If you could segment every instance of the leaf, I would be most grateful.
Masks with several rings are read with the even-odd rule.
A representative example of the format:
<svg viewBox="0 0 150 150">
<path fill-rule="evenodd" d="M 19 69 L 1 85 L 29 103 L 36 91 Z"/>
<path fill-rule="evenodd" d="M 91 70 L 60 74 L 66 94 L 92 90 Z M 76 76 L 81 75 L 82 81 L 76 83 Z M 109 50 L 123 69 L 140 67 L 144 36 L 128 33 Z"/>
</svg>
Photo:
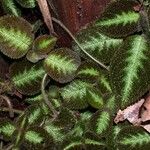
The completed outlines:
<svg viewBox="0 0 150 150">
<path fill-rule="evenodd" d="M 92 26 L 91 27 L 87 27 L 87 28 L 80 31 L 76 36 L 76 37 L 80 44 L 83 49 L 93 57 L 97 60 L 103 63 L 109 63 L 111 58 L 116 50 L 117 50 L 122 42 L 122 39 L 114 39 L 107 36 L 101 33 L 101 30 Z M 81 56 L 84 56 L 82 57 L 87 58 L 86 56 L 74 42 L 72 48 L 79 53 L 81 53 Z"/>
<path fill-rule="evenodd" d="M 102 111 L 97 111 L 96 114 L 95 112 L 91 118 L 90 122 L 89 123 L 89 129 L 95 133 L 101 135 L 101 136 L 103 135 L 107 135 L 108 132 L 107 132 L 111 126 L 112 122 L 112 116 L 111 116 L 109 111 L 104 110 Z"/>
<path fill-rule="evenodd" d="M 61 49 L 57 49 L 50 52 L 48 56 L 45 60 L 44 63 L 44 67 L 49 76 L 58 82 L 63 83 L 65 83 L 70 81 L 75 78 L 75 74 L 77 70 L 80 65 L 81 61 L 79 56 L 73 51 L 67 48 L 59 48 Z"/>
<path fill-rule="evenodd" d="M 14 63 L 10 68 L 10 74 L 11 80 L 14 85 L 18 91 L 19 91 L 23 94 L 28 95 L 32 95 L 38 93 L 40 91 L 41 83 L 43 77 L 45 73 L 45 72 L 43 68 L 41 63 L 33 64 L 25 60 L 22 60 L 22 61 L 18 63 L 19 62 Z"/>
<path fill-rule="evenodd" d="M 111 3 L 110 3 L 101 16 L 101 18 L 96 21 L 94 25 L 100 29 L 102 30 L 100 31 L 108 36 L 113 37 L 124 37 L 137 31 L 138 24 L 140 19 L 140 15 L 138 12 L 134 11 L 134 7 L 140 4 L 135 1 L 125 0 L 119 0 Z"/>
<path fill-rule="evenodd" d="M 44 55 L 50 52 L 54 47 L 56 43 L 57 39 L 58 38 L 48 35 L 42 35 L 38 37 L 37 37 L 34 42 L 33 45 L 33 49 L 37 55 Z"/>
<path fill-rule="evenodd" d="M 87 89 L 88 87 L 92 87 L 92 84 L 84 82 L 85 81 L 76 80 L 72 82 L 63 88 L 61 90 L 61 96 L 62 96 L 64 101 L 64 105 L 68 107 L 66 108 L 77 109 L 83 109 L 88 107 L 88 103 L 86 99 L 87 93 Z"/>
<path fill-rule="evenodd" d="M 2 53 L 11 58 L 15 59 L 23 57 L 28 51 L 31 47 L 31 45 L 33 41 L 32 27 L 27 21 L 22 18 L 17 17 L 13 16 L 5 16 L 0 18 L 0 49 Z"/>
<path fill-rule="evenodd" d="M 3 135 L 6 140 L 10 140 L 12 135 L 13 135 L 14 132 L 16 128 L 13 122 L 7 119 L 3 120 L 0 120 L 0 135 Z"/>
<path fill-rule="evenodd" d="M 1 1 L 2 5 L 2 6 L 4 10 L 7 14 L 13 15 L 19 17 L 21 15 L 21 11 L 16 7 L 14 0 L 3 0 Z"/>
<path fill-rule="evenodd" d="M 142 36 L 138 35 L 134 35 L 127 38 L 124 42 L 124 43 L 113 58 L 111 63 L 110 70 L 110 77 L 113 93 L 115 94 L 117 101 L 118 99 L 121 103 L 121 108 L 126 108 L 127 106 L 132 104 L 140 98 L 149 88 L 149 81 L 150 83 L 149 74 L 150 67 L 149 59 L 148 59 L 150 54 L 149 51 L 150 47 L 149 44 L 146 39 Z"/>
<path fill-rule="evenodd" d="M 147 133 L 144 129 L 137 127 L 126 127 L 122 129 L 119 133 L 117 137 L 117 141 L 119 149 L 120 150 L 124 150 L 128 149 L 133 150 L 149 150 L 150 144 L 150 137 L 149 133 Z"/>
<path fill-rule="evenodd" d="M 22 7 L 27 8 L 34 8 L 36 5 L 36 0 L 16 0 Z"/>
</svg>

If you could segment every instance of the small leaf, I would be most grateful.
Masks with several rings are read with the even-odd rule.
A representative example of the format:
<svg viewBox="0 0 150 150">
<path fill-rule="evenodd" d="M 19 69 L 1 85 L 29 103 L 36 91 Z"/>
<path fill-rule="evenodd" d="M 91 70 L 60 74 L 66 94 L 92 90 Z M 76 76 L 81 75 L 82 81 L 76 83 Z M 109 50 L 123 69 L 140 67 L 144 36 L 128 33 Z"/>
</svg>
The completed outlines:
<svg viewBox="0 0 150 150">
<path fill-rule="evenodd" d="M 76 37 L 80 44 L 83 49 L 97 60 L 104 63 L 109 63 L 111 58 L 116 50 L 117 50 L 122 42 L 122 39 L 114 39 L 107 36 L 101 33 L 101 30 L 92 26 L 93 27 L 89 27 L 86 29 L 84 29 L 79 32 Z M 82 54 L 80 55 L 84 57 L 84 58 L 88 58 L 85 55 L 75 43 L 74 42 L 72 48 L 76 51 Z"/>
<path fill-rule="evenodd" d="M 135 150 L 149 150 L 150 144 L 150 136 L 148 132 L 147 132 L 143 129 L 139 127 L 126 127 L 122 129 L 119 133 L 117 137 L 117 142 L 119 149 L 120 150 L 128 150 L 126 149 Z"/>
<path fill-rule="evenodd" d="M 34 8 L 36 5 L 36 0 L 16 0 L 22 7 L 27 8 Z"/>
<path fill-rule="evenodd" d="M 142 36 L 138 35 L 134 35 L 127 38 L 124 42 L 124 43 L 118 51 L 112 60 L 110 68 L 110 76 L 113 93 L 115 94 L 117 100 L 121 101 L 121 108 L 124 108 L 132 104 L 140 98 L 149 88 L 150 79 L 149 77 L 149 73 L 150 67 L 149 69 L 150 64 L 149 60 L 150 52 L 149 53 L 150 46 L 147 40 Z"/>
<path fill-rule="evenodd" d="M 44 55 L 50 52 L 54 47 L 56 43 L 57 39 L 58 38 L 48 35 L 43 35 L 38 37 L 37 37 L 34 42 L 33 45 L 33 49 L 37 55 Z"/>
<path fill-rule="evenodd" d="M 20 10 L 16 7 L 14 0 L 3 0 L 1 1 L 2 5 L 3 8 L 6 13 L 12 15 L 17 16 L 17 17 L 21 15 L 21 14 Z"/>
<path fill-rule="evenodd" d="M 27 21 L 22 18 L 17 17 L 13 16 L 5 16 L 0 18 L 0 48 L 1 52 L 5 54 L 7 56 L 14 59 L 20 58 L 24 56 L 28 51 L 31 47 L 31 45 L 33 41 L 32 27 Z"/>
<path fill-rule="evenodd" d="M 87 88 L 91 87 L 92 89 L 92 84 L 87 83 L 83 81 L 77 80 L 76 80 L 72 82 L 63 88 L 62 88 L 61 92 L 61 96 L 62 96 L 64 101 L 64 105 L 68 107 L 66 108 L 77 109 L 83 109 L 88 107 L 88 103 L 86 99 L 87 93 Z"/>
<path fill-rule="evenodd" d="M 41 83 L 43 77 L 45 73 L 45 72 L 43 68 L 41 63 L 33 64 L 27 61 L 23 60 L 23 61 L 15 63 L 10 67 L 10 75 L 12 83 L 13 83 L 17 90 L 19 90 L 22 94 L 29 95 L 35 94 L 39 92 L 40 91 Z"/>
<path fill-rule="evenodd" d="M 136 31 L 137 31 L 138 23 L 139 23 L 140 15 L 139 13 L 134 11 L 134 7 L 140 4 L 135 1 L 125 0 L 120 0 L 110 3 L 102 15 L 100 19 L 99 19 L 95 22 L 95 26 L 100 28 L 102 33 L 103 33 L 111 37 L 123 37 L 133 33 Z"/>
<path fill-rule="evenodd" d="M 57 49 L 50 52 L 47 58 L 46 58 L 44 62 L 44 66 L 46 71 L 49 75 L 52 78 L 57 81 L 61 83 L 65 83 L 70 81 L 75 78 L 75 74 L 77 70 L 80 65 L 81 61 L 79 56 L 73 51 L 67 48 L 59 48 L 61 49 Z"/>
</svg>

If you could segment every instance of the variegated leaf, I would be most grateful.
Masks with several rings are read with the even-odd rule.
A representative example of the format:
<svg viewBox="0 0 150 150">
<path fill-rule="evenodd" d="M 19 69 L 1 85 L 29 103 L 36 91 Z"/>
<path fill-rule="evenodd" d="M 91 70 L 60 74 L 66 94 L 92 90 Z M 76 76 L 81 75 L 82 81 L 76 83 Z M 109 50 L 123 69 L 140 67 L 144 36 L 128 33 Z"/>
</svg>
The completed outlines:
<svg viewBox="0 0 150 150">
<path fill-rule="evenodd" d="M 36 5 L 36 0 L 16 0 L 22 7 L 27 8 L 34 8 Z"/>
<path fill-rule="evenodd" d="M 111 3 L 110 3 L 102 15 L 101 18 L 96 21 L 94 25 L 95 26 L 100 28 L 102 32 L 103 33 L 111 37 L 123 37 L 133 33 L 136 31 L 137 31 L 138 24 L 140 19 L 140 14 L 134 10 L 134 7 L 140 4 L 135 1 L 127 0 L 117 0 L 119 1 L 115 1 Z"/>
<path fill-rule="evenodd" d="M 143 128 L 138 127 L 134 127 L 128 126 L 130 127 L 126 127 L 122 129 L 119 133 L 117 137 L 117 142 L 119 150 L 128 150 L 126 149 L 135 150 L 149 150 L 150 146 L 150 134 L 143 129 Z"/>
<path fill-rule="evenodd" d="M 45 69 L 49 76 L 55 80 L 61 83 L 65 83 L 70 81 L 74 79 L 75 75 L 77 70 L 80 65 L 81 61 L 79 56 L 73 51 L 67 48 L 62 48 L 58 49 L 51 51 L 46 59 L 45 58 L 44 65 Z"/>
<path fill-rule="evenodd" d="M 64 105 L 68 107 L 66 108 L 77 109 L 83 109 L 88 107 L 88 103 L 86 99 L 87 93 L 87 88 L 92 88 L 92 84 L 84 82 L 85 81 L 76 80 L 72 82 L 63 88 L 61 90 L 61 96 L 62 96 L 64 101 Z"/>
<path fill-rule="evenodd" d="M 150 79 L 149 75 L 150 65 L 149 59 L 150 53 L 150 46 L 145 37 L 140 35 L 135 35 L 127 38 L 124 42 L 124 43 L 118 51 L 112 60 L 110 68 L 110 76 L 112 88 L 113 92 L 115 93 L 116 99 L 121 101 L 121 108 L 125 108 L 126 106 L 130 105 L 136 101 L 149 89 Z"/>
<path fill-rule="evenodd" d="M 5 54 L 7 56 L 14 59 L 20 58 L 24 56 L 28 51 L 31 47 L 33 40 L 32 26 L 25 20 L 22 18 L 17 17 L 13 16 L 5 16 L 0 18 L 0 48 L 1 52 Z"/>
<path fill-rule="evenodd" d="M 41 63 L 40 62 L 37 64 L 33 64 L 27 61 L 23 60 L 20 62 L 14 63 L 10 68 L 10 74 L 11 80 L 14 85 L 18 91 L 19 91 L 23 94 L 27 95 L 31 95 L 36 93 L 40 91 L 41 83 L 43 77 L 45 73 L 45 72 Z"/>
<path fill-rule="evenodd" d="M 111 38 L 101 33 L 101 30 L 97 29 L 99 28 L 91 27 L 86 28 L 88 29 L 84 29 L 79 32 L 76 37 L 80 44 L 83 49 L 93 57 L 97 60 L 104 63 L 109 63 L 111 58 L 122 42 L 122 39 L 117 39 Z M 74 42 L 72 48 L 76 51 L 82 54 L 80 55 L 84 57 L 87 58 L 86 56 Z"/>
</svg>

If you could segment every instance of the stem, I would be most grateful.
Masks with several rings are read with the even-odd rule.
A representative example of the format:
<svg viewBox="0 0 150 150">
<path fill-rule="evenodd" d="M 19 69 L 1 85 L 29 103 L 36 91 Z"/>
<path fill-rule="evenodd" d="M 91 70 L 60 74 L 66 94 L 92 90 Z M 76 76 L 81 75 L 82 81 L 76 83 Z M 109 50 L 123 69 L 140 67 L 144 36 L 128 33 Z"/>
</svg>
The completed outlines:
<svg viewBox="0 0 150 150">
<path fill-rule="evenodd" d="M 23 111 L 16 109 L 12 109 L 13 113 L 19 114 L 23 113 Z M 5 107 L 1 108 L 0 107 L 0 111 L 7 112 L 11 111 L 10 110 L 9 108 Z"/>
<path fill-rule="evenodd" d="M 84 50 L 80 43 L 78 41 L 69 30 L 62 22 L 53 17 L 52 16 L 52 20 L 63 28 L 70 36 L 76 43 L 83 52 L 94 61 L 98 64 L 105 69 L 109 71 L 109 68 L 101 62 L 96 59 Z"/>
<path fill-rule="evenodd" d="M 46 74 L 45 74 L 42 81 L 41 88 L 41 92 L 44 100 L 46 104 L 50 109 L 52 111 L 54 119 L 58 114 L 58 113 L 55 109 L 51 102 L 50 102 L 46 93 L 44 89 L 45 89 L 45 85 L 46 79 L 48 75 Z"/>
</svg>

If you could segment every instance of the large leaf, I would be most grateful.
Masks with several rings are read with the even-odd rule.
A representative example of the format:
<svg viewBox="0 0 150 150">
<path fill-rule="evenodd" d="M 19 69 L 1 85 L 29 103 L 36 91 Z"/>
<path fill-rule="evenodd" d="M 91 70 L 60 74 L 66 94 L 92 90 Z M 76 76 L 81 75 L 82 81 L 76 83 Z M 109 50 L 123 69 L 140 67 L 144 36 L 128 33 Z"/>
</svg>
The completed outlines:
<svg viewBox="0 0 150 150">
<path fill-rule="evenodd" d="M 5 16 L 0 18 L 0 49 L 2 52 L 3 53 L 9 57 L 16 59 L 19 58 L 23 57 L 27 52 L 30 48 L 33 41 L 32 27 L 27 21 L 22 18 L 17 17 L 13 16 Z"/>
<path fill-rule="evenodd" d="M 122 42 L 122 39 L 117 39 L 111 38 L 101 33 L 101 30 L 97 29 L 99 28 L 91 27 L 86 28 L 88 29 L 84 29 L 79 32 L 76 37 L 80 44 L 83 49 L 92 56 L 99 61 L 105 63 L 109 63 L 111 58 Z M 78 52 L 80 52 L 83 57 L 88 58 L 85 55 L 75 43 L 73 43 L 73 49 Z"/>
<path fill-rule="evenodd" d="M 126 149 L 135 150 L 149 150 L 150 146 L 150 134 L 143 129 L 144 128 L 136 127 L 126 127 L 122 129 L 119 133 L 117 137 L 117 145 L 118 143 L 119 150 L 128 150 Z"/>
<path fill-rule="evenodd" d="M 129 37 L 124 41 L 124 43 L 118 51 L 112 60 L 110 68 L 110 75 L 113 92 L 115 93 L 116 99 L 120 100 L 121 102 L 121 107 L 125 108 L 126 106 L 131 104 L 136 101 L 140 97 L 148 90 L 150 82 L 150 75 L 149 77 L 150 65 L 149 57 L 150 55 L 150 46 L 146 39 L 145 40 L 144 36 L 137 35 Z"/>
<path fill-rule="evenodd" d="M 1 1 L 2 5 L 3 8 L 6 13 L 11 15 L 20 16 L 21 12 L 20 11 L 16 6 L 14 0 L 3 0 Z"/>
<path fill-rule="evenodd" d="M 45 60 L 44 62 L 44 66 L 46 71 L 49 75 L 52 78 L 57 81 L 61 83 L 65 83 L 71 81 L 75 76 L 75 74 L 81 62 L 80 57 L 73 51 L 67 48 L 59 48 L 61 49 L 57 49 L 50 52 L 48 56 Z"/>
<path fill-rule="evenodd" d="M 126 36 L 135 32 L 136 30 L 137 32 L 137 28 L 140 17 L 139 13 L 134 11 L 134 7 L 138 5 L 139 5 L 136 1 L 126 0 L 117 0 L 119 1 L 112 2 L 106 9 L 102 15 L 100 19 L 99 19 L 95 22 L 95 26 L 99 27 L 103 33 L 109 36 L 114 37 L 121 37 Z"/>
<path fill-rule="evenodd" d="M 77 109 L 83 109 L 87 107 L 88 105 L 88 103 L 86 99 L 87 93 L 87 88 L 90 87 L 92 88 L 92 84 L 87 83 L 83 81 L 77 80 L 76 80 L 72 82 L 63 88 L 62 87 L 61 94 L 62 96 L 64 101 L 64 105 L 68 107 L 68 108 Z"/>
<path fill-rule="evenodd" d="M 36 0 L 16 0 L 22 7 L 27 8 L 34 8 L 36 5 Z"/>
<path fill-rule="evenodd" d="M 10 75 L 12 83 L 13 83 L 17 90 L 19 90 L 22 94 L 31 95 L 36 93 L 40 91 L 41 83 L 43 77 L 45 73 L 44 69 L 43 68 L 41 63 L 33 64 L 27 61 L 23 60 L 23 61 L 15 63 L 10 67 Z"/>
</svg>

